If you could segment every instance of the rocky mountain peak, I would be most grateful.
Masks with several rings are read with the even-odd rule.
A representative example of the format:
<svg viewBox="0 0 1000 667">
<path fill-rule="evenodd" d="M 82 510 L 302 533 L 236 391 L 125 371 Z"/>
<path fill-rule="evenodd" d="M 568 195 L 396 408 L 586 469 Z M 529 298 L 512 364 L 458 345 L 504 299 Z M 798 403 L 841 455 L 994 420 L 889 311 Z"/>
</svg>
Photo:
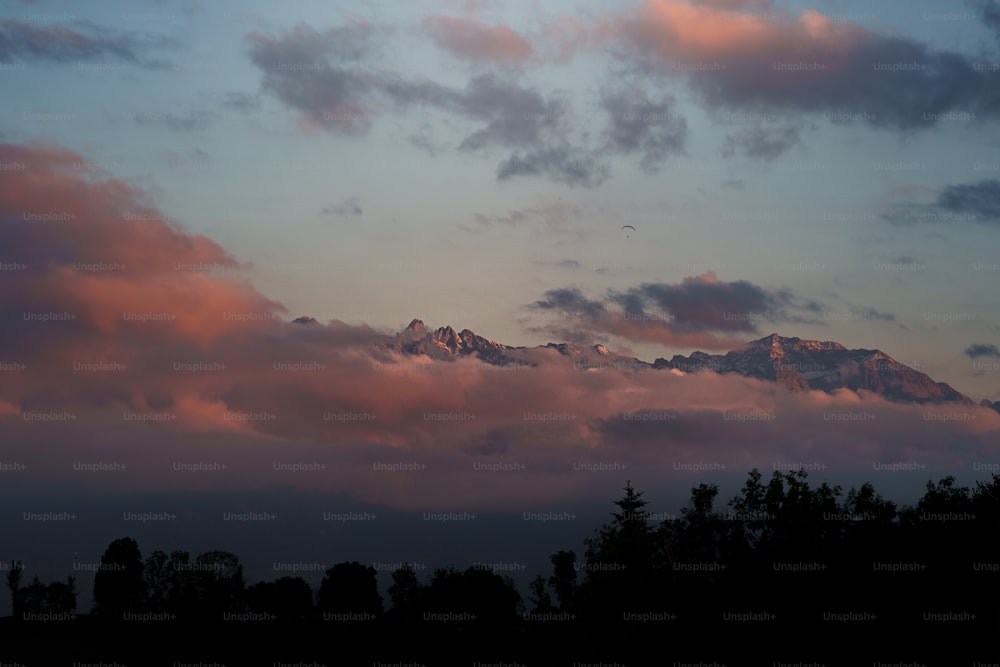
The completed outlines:
<svg viewBox="0 0 1000 667">
<path fill-rule="evenodd" d="M 464 347 L 464 342 L 457 332 L 450 326 L 445 326 L 437 329 L 432 335 L 432 341 L 439 345 L 444 347 L 453 352 L 460 351 Z"/>
<path fill-rule="evenodd" d="M 805 339 L 801 339 L 797 337 L 785 337 L 773 332 L 772 334 L 751 342 L 746 345 L 743 351 L 747 352 L 760 351 L 766 351 L 770 353 L 772 358 L 791 353 L 804 353 L 838 351 L 847 351 L 846 347 L 836 342 Z"/>
<path fill-rule="evenodd" d="M 553 349 L 564 356 L 572 357 L 581 369 L 598 368 L 619 364 L 623 368 L 646 368 L 684 374 L 710 371 L 721 374 L 734 374 L 777 383 L 792 391 L 817 390 L 832 392 L 840 389 L 863 390 L 894 400 L 921 403 L 954 402 L 971 405 L 971 400 L 945 383 L 938 383 L 923 373 L 897 362 L 880 350 L 849 349 L 839 343 L 780 336 L 773 333 L 722 355 L 695 351 L 688 356 L 676 355 L 670 360 L 659 358 L 652 364 L 614 354 L 601 344 L 581 348 L 571 343 L 549 343 L 537 349 Z M 503 345 L 467 329 L 457 332 L 449 325 L 428 333 L 422 321 L 415 318 L 398 337 L 394 348 L 404 353 L 428 355 L 441 360 L 452 360 L 473 355 L 485 363 L 497 366 L 536 365 L 530 349 Z"/>
</svg>

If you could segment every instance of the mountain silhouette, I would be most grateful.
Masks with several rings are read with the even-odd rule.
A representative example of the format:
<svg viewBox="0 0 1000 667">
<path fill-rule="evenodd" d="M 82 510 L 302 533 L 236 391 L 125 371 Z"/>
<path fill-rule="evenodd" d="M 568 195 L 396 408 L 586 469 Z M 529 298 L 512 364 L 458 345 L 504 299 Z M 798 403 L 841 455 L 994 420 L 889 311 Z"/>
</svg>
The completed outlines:
<svg viewBox="0 0 1000 667">
<path fill-rule="evenodd" d="M 946 383 L 936 381 L 916 368 L 898 361 L 879 349 L 850 349 L 836 342 L 787 337 L 773 333 L 724 354 L 711 354 L 697 350 L 688 356 L 676 355 L 670 359 L 658 358 L 651 363 L 611 352 L 602 344 L 584 347 L 564 342 L 552 342 L 532 348 L 506 345 L 467 329 L 456 331 L 451 325 L 429 330 L 421 319 L 414 319 L 396 338 L 395 343 L 381 346 L 403 354 L 423 355 L 446 362 L 471 356 L 493 366 L 536 366 L 543 362 L 542 351 L 556 351 L 561 356 L 572 358 L 577 369 L 646 369 L 654 371 L 670 371 L 678 375 L 702 372 L 737 375 L 777 383 L 792 391 L 820 390 L 829 393 L 842 389 L 870 392 L 892 401 L 923 404 L 944 403 L 975 405 L 974 401 Z"/>
</svg>

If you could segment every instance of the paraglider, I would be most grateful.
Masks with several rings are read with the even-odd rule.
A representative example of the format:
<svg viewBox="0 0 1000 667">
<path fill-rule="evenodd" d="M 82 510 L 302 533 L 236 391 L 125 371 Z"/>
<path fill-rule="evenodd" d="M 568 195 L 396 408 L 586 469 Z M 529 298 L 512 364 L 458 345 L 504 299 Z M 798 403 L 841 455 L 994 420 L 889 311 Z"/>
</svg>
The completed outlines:
<svg viewBox="0 0 1000 667">
<path fill-rule="evenodd" d="M 625 225 L 620 229 L 624 230 L 629 229 L 633 231 L 633 232 L 636 231 L 635 227 L 631 225 Z M 627 232 L 626 237 L 630 239 L 630 236 Z"/>
</svg>

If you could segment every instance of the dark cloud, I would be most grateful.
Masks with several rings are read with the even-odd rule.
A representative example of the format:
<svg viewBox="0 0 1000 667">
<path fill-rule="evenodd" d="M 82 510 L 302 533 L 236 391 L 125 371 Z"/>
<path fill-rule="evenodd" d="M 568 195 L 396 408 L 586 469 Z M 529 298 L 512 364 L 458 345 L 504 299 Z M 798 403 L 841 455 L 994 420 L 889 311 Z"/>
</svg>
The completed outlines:
<svg viewBox="0 0 1000 667">
<path fill-rule="evenodd" d="M 146 62 L 140 62 L 140 55 L 147 50 L 170 45 L 171 41 L 164 37 L 134 33 L 121 33 L 83 21 L 74 22 L 72 27 L 63 24 L 37 25 L 27 22 L 3 18 L 0 22 L 0 62 L 11 62 L 16 59 L 29 59 L 59 62 L 67 62 L 108 57 L 144 65 L 151 65 Z"/>
<path fill-rule="evenodd" d="M 619 304 L 626 315 L 633 316 L 642 316 L 647 315 L 642 296 L 633 289 L 623 294 L 619 293 L 611 293 L 610 299 Z"/>
<path fill-rule="evenodd" d="M 929 204 L 901 203 L 891 206 L 881 217 L 892 224 L 899 226 L 928 223 L 979 222 L 985 224 L 1000 224 L 1000 180 L 993 179 L 967 184 L 948 185 L 940 193 L 935 202 Z"/>
<path fill-rule="evenodd" d="M 681 346 L 696 346 L 705 349 L 733 349 L 744 342 L 731 334 L 759 333 L 759 324 L 767 322 L 815 323 L 824 306 L 817 301 L 801 299 L 788 289 L 769 290 L 745 281 L 726 282 L 718 280 L 713 273 L 690 277 L 678 284 L 646 283 L 621 291 L 610 290 L 602 300 L 587 298 L 577 287 L 546 291 L 544 299 L 530 305 L 533 310 L 557 311 L 566 320 L 572 320 L 576 329 L 566 329 L 564 320 L 533 329 L 580 340 L 592 339 L 599 334 L 618 336 L 625 339 Z"/>
<path fill-rule="evenodd" d="M 493 146 L 528 147 L 551 142 L 564 135 L 568 109 L 567 102 L 558 98 L 547 98 L 537 91 L 489 73 L 474 76 L 464 89 L 449 88 L 432 81 L 407 81 L 392 75 L 383 75 L 378 84 L 381 92 L 403 110 L 415 105 L 432 107 L 485 123 L 482 127 L 465 136 L 459 144 L 459 150 L 477 150 Z"/>
<path fill-rule="evenodd" d="M 618 57 L 626 57 L 623 69 L 685 77 L 709 107 L 724 110 L 823 114 L 833 123 L 861 121 L 878 128 L 909 130 L 929 128 L 959 112 L 972 120 L 995 118 L 1000 110 L 1000 90 L 989 72 L 979 70 L 971 58 L 956 52 L 935 50 L 917 40 L 873 32 L 853 23 L 832 21 L 812 11 L 797 17 L 782 12 L 746 13 L 770 6 L 765 0 L 705 0 L 694 5 L 668 0 L 642 3 L 637 12 L 603 20 L 578 35 L 578 48 L 613 41 Z M 482 123 L 459 141 L 460 150 L 479 150 L 497 145 L 534 150 L 525 171 L 572 183 L 589 182 L 564 164 L 568 106 L 563 100 L 487 73 L 473 78 L 463 90 L 428 81 L 413 81 L 369 67 L 376 29 L 369 23 L 356 22 L 322 32 L 302 25 L 278 37 L 250 34 L 251 60 L 263 71 L 263 88 L 303 114 L 305 129 L 316 127 L 343 132 L 362 132 L 372 125 L 372 111 L 394 104 L 401 110 L 424 105 Z M 642 154 L 641 168 L 653 172 L 669 154 L 682 152 L 688 131 L 684 119 L 675 114 L 671 97 L 652 102 L 643 95 L 605 95 L 602 103 L 612 117 L 605 133 L 605 151 Z M 728 135 L 723 150 L 729 155 L 741 152 L 754 159 L 772 160 L 801 141 L 800 126 L 752 128 Z M 996 0 L 979 0 L 976 5 L 988 25 L 993 26 L 999 13 Z M 510 174 L 509 165 L 501 164 L 500 179 Z M 724 44 L 715 38 L 717 33 L 732 35 Z"/>
<path fill-rule="evenodd" d="M 707 105 L 715 109 L 824 114 L 834 123 L 848 117 L 882 129 L 915 130 L 935 127 L 949 112 L 968 113 L 970 119 L 996 118 L 1000 108 L 1000 90 L 990 72 L 978 70 L 972 58 L 953 51 L 939 50 L 910 38 L 874 32 L 854 23 L 834 21 L 810 9 L 797 16 L 785 10 L 751 14 L 740 10 L 748 3 L 719 0 L 693 5 L 675 0 L 646 0 L 634 12 L 599 23 L 594 35 L 605 35 L 630 50 L 633 63 L 651 73 L 686 79 Z M 990 18 L 995 0 L 983 3 Z"/>
<path fill-rule="evenodd" d="M 262 58 L 277 71 L 292 71 L 303 68 L 288 67 L 295 65 L 317 64 L 331 59 L 335 62 L 351 61 L 358 62 L 373 51 L 375 46 L 376 30 L 372 24 L 359 19 L 320 32 L 307 24 L 301 23 L 285 33 L 280 40 L 272 40 L 255 33 L 251 35 L 251 40 L 261 48 L 255 51 L 254 58 L 256 63 Z"/>
<path fill-rule="evenodd" d="M 964 350 L 964 354 L 970 358 L 974 359 L 982 357 L 991 357 L 1000 358 L 1000 350 L 993 344 L 984 344 L 978 343 L 971 345 Z"/>
<path fill-rule="evenodd" d="M 364 131 L 371 123 L 366 111 L 377 82 L 361 67 L 360 59 L 371 47 L 374 29 L 367 23 L 355 23 L 333 28 L 321 33 L 303 23 L 276 39 L 255 33 L 249 35 L 251 61 L 263 72 L 262 87 L 287 105 L 303 113 L 307 125 L 349 132 Z"/>
<path fill-rule="evenodd" d="M 339 203 L 325 207 L 320 213 L 320 215 L 333 215 L 343 217 L 359 216 L 363 214 L 363 210 L 358 197 L 347 197 Z"/>
<path fill-rule="evenodd" d="M 979 11 L 981 21 L 1000 39 L 1000 1 L 996 0 L 968 0 L 969 4 Z"/>
<path fill-rule="evenodd" d="M 532 303 L 533 308 L 544 310 L 554 310 L 559 311 L 571 318 L 576 317 L 584 317 L 592 319 L 600 318 L 606 315 L 607 311 L 605 307 L 601 302 L 586 298 L 578 288 L 561 288 L 546 291 L 544 299 Z"/>
<path fill-rule="evenodd" d="M 1000 222 L 1000 180 L 985 180 L 978 183 L 953 185 L 946 186 L 938 200 L 937 205 L 946 210 L 958 213 L 969 213 L 978 216 L 985 221 Z"/>
<path fill-rule="evenodd" d="M 255 33 L 250 35 L 251 61 L 263 72 L 263 89 L 303 115 L 300 125 L 306 131 L 317 128 L 346 133 L 366 132 L 374 122 L 373 109 L 392 107 L 403 113 L 417 106 L 439 110 L 481 124 L 460 140 L 458 150 L 473 151 L 497 147 L 534 149 L 526 155 L 514 154 L 498 166 L 498 180 L 504 180 L 516 174 L 542 176 L 561 183 L 591 187 L 608 179 L 611 170 L 586 151 L 568 146 L 568 104 L 560 97 L 546 96 L 533 89 L 488 73 L 474 76 L 464 88 L 453 88 L 428 80 L 408 80 L 396 74 L 363 68 L 359 57 L 372 47 L 373 29 L 367 24 L 360 23 L 320 33 L 304 25 L 276 39 Z M 433 152 L 433 145 L 420 135 L 410 138 L 417 147 Z"/>
<path fill-rule="evenodd" d="M 655 173 L 670 154 L 683 154 L 688 134 L 687 121 L 676 114 L 676 99 L 667 95 L 658 102 L 650 101 L 643 91 L 632 89 L 614 91 L 604 90 L 601 102 L 609 117 L 608 127 L 605 131 L 606 150 L 622 154 L 642 153 L 640 165 L 648 173 Z"/>
<path fill-rule="evenodd" d="M 511 82 L 501 80 L 493 75 L 487 74 L 474 77 L 463 93 L 456 98 L 457 106 L 465 115 L 486 121 L 486 126 L 464 138 L 459 147 L 464 150 L 474 150 L 490 145 L 513 146 L 532 146 L 545 139 L 555 131 L 566 114 L 566 105 L 562 100 L 546 99 L 536 91 L 525 88 Z"/>
<path fill-rule="evenodd" d="M 778 109 L 832 114 L 857 114 L 874 127 L 909 130 L 934 127 L 948 111 L 977 112 L 995 116 L 1000 108 L 1000 92 L 987 74 L 976 71 L 970 59 L 957 53 L 933 51 L 925 45 L 903 38 L 872 35 L 851 54 L 818 54 L 816 60 L 827 68 L 817 77 L 799 77 L 794 85 L 788 85 L 791 73 L 755 69 L 757 76 L 741 67 L 730 68 L 701 80 L 700 88 L 710 102 L 717 105 L 750 106 L 757 104 Z M 846 61 L 826 63 L 845 56 Z M 776 85 L 784 78 L 784 85 Z"/>
<path fill-rule="evenodd" d="M 710 274 L 686 279 L 679 284 L 645 283 L 612 297 L 631 315 L 644 315 L 648 307 L 652 306 L 670 321 L 675 329 L 681 331 L 758 331 L 757 322 L 769 320 L 793 321 L 798 317 L 792 311 L 799 310 L 817 314 L 823 307 L 815 301 L 800 303 L 791 291 L 783 289 L 771 291 L 746 281 L 724 282 Z"/>
<path fill-rule="evenodd" d="M 372 124 L 370 109 L 379 101 L 391 103 L 403 111 L 416 106 L 431 107 L 483 122 L 483 126 L 464 137 L 459 146 L 463 150 L 476 150 L 491 146 L 532 146 L 553 138 L 567 112 L 563 100 L 546 98 L 536 91 L 490 74 L 482 74 L 472 78 L 464 89 L 450 88 L 429 80 L 410 81 L 391 73 L 363 69 L 359 57 L 372 47 L 373 29 L 366 23 L 330 29 L 322 34 L 307 26 L 301 26 L 278 38 L 251 34 L 251 59 L 264 73 L 263 87 L 289 106 L 304 113 L 309 120 L 329 130 L 364 130 Z"/>
<path fill-rule="evenodd" d="M 750 159 L 768 161 L 772 161 L 801 142 L 800 127 L 793 125 L 788 125 L 781 127 L 774 127 L 758 126 L 727 135 L 722 148 L 722 157 L 731 157 L 740 152 Z"/>
<path fill-rule="evenodd" d="M 545 176 L 554 181 L 572 186 L 595 187 L 608 179 L 611 173 L 609 164 L 599 161 L 595 155 L 585 150 L 561 146 L 542 149 L 523 154 L 516 152 L 498 166 L 497 173 L 498 180 L 507 180 L 513 177 L 526 175 Z"/>
</svg>

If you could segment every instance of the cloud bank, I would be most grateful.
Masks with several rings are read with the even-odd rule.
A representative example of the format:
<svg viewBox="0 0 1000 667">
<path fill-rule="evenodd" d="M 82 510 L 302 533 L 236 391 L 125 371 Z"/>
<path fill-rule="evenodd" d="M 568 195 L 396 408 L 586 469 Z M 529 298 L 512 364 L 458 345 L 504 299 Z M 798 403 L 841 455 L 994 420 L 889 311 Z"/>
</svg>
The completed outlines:
<svg viewBox="0 0 1000 667">
<path fill-rule="evenodd" d="M 1000 415 L 986 408 L 902 405 L 851 392 L 789 392 L 771 383 L 706 372 L 688 375 L 607 365 L 584 371 L 556 348 L 521 350 L 523 364 L 501 369 L 471 357 L 449 362 L 396 352 L 397 332 L 339 323 L 288 323 L 283 306 L 263 296 L 241 277 L 242 265 L 209 238 L 187 233 L 157 210 L 147 194 L 130 184 L 82 168 L 83 156 L 55 146 L 0 144 L 0 246 L 5 274 L 0 286 L 0 346 L 4 351 L 0 389 L 0 424 L 7 458 L 27 467 L 8 479 L 12 489 L 57 482 L 62 489 L 251 491 L 290 486 L 347 493 L 363 500 L 409 510 L 510 507 L 514 487 L 518 503 L 540 503 L 585 494 L 602 465 L 619 464 L 614 473 L 676 474 L 676 465 L 712 461 L 744 470 L 778 461 L 821 461 L 832 470 L 870 470 L 874 464 L 914 461 L 943 469 L 997 454 Z M 550 290 L 534 309 L 577 319 L 580 330 L 698 345 L 746 338 L 753 324 L 725 315 L 764 308 L 807 316 L 814 306 L 786 291 L 765 289 L 744 281 L 724 282 L 709 273 L 674 284 L 646 284 L 597 300 L 572 289 Z M 128 465 L 128 472 L 78 472 L 77 463 Z M 671 316 L 660 320 L 635 316 L 653 313 Z"/>
</svg>

